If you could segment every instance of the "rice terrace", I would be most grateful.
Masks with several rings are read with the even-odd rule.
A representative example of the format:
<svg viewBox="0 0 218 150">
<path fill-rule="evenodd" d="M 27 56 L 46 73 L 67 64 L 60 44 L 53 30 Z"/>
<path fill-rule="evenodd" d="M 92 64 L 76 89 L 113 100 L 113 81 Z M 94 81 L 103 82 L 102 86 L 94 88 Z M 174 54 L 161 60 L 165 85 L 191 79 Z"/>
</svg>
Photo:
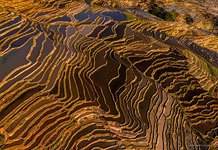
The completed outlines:
<svg viewBox="0 0 218 150">
<path fill-rule="evenodd" d="M 0 0 L 0 150 L 218 150 L 218 0 L 213 0 Z"/>
</svg>

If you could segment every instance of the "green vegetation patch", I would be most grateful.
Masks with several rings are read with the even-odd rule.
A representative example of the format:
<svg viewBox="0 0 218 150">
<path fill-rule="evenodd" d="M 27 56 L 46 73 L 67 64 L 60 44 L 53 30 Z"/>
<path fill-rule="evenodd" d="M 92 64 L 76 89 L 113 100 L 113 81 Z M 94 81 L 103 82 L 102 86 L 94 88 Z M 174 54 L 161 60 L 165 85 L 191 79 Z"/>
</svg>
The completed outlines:
<svg viewBox="0 0 218 150">
<path fill-rule="evenodd" d="M 150 4 L 150 9 L 148 11 L 149 13 L 163 19 L 167 21 L 175 21 L 177 17 L 179 14 L 178 12 L 174 11 L 167 11 L 163 8 L 158 6 L 157 4 L 152 4 L 151 6 Z"/>
<path fill-rule="evenodd" d="M 131 20 L 135 19 L 135 15 L 131 13 L 127 12 L 124 12 L 125 16 L 126 16 L 126 20 Z"/>
</svg>

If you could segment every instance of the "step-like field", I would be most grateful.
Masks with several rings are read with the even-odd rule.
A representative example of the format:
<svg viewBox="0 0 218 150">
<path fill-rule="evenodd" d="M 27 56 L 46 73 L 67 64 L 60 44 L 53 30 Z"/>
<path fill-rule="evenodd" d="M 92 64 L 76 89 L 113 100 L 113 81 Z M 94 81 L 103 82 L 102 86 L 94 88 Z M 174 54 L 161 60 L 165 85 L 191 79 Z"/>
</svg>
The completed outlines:
<svg viewBox="0 0 218 150">
<path fill-rule="evenodd" d="M 92 6 L 85 3 L 72 0 L 0 0 L 0 150 L 80 150 L 101 149 L 119 150 L 123 149 L 154 150 L 181 150 L 216 149 L 218 130 L 218 50 L 213 48 L 217 46 L 217 36 L 210 36 L 199 32 L 199 43 L 186 37 L 180 36 L 182 27 L 158 19 L 151 15 L 131 9 L 117 9 L 108 7 Z M 204 41 L 212 41 L 205 45 L 200 43 Z"/>
</svg>

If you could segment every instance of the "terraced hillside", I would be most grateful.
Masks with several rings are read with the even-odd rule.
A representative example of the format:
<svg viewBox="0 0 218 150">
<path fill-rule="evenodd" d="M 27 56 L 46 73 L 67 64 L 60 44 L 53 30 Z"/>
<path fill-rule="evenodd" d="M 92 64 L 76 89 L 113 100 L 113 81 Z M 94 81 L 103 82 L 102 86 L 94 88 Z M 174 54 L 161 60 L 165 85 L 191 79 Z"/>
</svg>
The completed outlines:
<svg viewBox="0 0 218 150">
<path fill-rule="evenodd" d="M 218 149 L 218 38 L 215 34 L 211 34 L 187 24 L 165 21 L 141 10 L 125 8 L 125 9 L 91 5 L 84 2 L 72 0 L 0 0 L 0 150 L 79 150 L 102 149 L 119 150 L 124 149 L 151 150 L 203 150 L 208 149 L 213 150 Z"/>
</svg>

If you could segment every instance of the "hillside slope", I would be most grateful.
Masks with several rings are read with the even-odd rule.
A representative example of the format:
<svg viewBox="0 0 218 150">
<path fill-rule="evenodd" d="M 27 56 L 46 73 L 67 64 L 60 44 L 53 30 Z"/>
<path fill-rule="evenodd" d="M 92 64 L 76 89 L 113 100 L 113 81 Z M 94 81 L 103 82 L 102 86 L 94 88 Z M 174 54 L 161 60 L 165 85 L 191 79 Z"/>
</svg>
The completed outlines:
<svg viewBox="0 0 218 150">
<path fill-rule="evenodd" d="M 0 144 L 0 149 L 13 150 L 42 150 L 46 149 L 73 150 L 105 149 L 118 150 L 122 149 L 159 150 L 185 149 L 189 150 L 208 149 L 212 150 L 218 148 L 218 40 L 215 29 L 207 31 L 187 22 L 178 22 L 176 17 L 175 20 L 161 18 L 171 11 L 160 9 L 165 7 L 158 3 L 154 5 L 149 2 L 144 10 L 128 5 L 124 8 L 120 8 L 97 4 L 71 0 L 1 0 L 0 5 Z M 164 15 L 158 17 L 151 11 L 152 7 L 162 10 Z"/>
</svg>

